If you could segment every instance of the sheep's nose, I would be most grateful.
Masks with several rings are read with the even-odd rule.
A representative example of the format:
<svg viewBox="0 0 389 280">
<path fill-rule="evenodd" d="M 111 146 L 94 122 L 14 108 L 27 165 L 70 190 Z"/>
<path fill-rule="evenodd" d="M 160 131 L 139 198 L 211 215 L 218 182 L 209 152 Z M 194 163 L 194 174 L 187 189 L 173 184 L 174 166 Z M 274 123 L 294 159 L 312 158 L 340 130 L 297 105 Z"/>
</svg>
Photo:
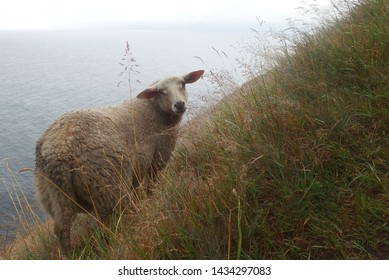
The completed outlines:
<svg viewBox="0 0 389 280">
<path fill-rule="evenodd" d="M 178 101 L 174 106 L 175 112 L 178 113 L 184 113 L 186 110 L 186 105 L 184 101 Z"/>
</svg>

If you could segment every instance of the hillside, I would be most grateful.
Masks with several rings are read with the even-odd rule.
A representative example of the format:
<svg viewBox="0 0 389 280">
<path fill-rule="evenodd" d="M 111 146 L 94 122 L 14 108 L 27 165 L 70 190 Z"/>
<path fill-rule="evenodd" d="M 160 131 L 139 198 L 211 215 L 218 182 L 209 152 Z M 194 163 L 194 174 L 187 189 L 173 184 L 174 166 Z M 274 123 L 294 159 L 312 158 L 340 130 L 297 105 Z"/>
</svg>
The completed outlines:
<svg viewBox="0 0 389 280">
<path fill-rule="evenodd" d="M 389 0 L 364 0 L 338 10 L 337 16 L 322 22 L 315 32 L 297 31 L 274 60 L 274 66 L 266 75 L 257 77 L 189 123 L 184 129 L 179 145 L 171 161 L 157 183 L 152 197 L 139 200 L 133 210 L 117 217 L 111 229 L 104 232 L 105 238 L 98 231 L 73 258 L 100 259 L 136 258 L 149 259 L 389 259 L 389 8 Z M 49 239 L 45 224 L 42 229 L 35 226 L 35 235 L 40 237 L 29 243 L 30 248 L 16 251 L 18 239 L 9 250 L 9 258 L 58 258 L 53 240 Z"/>
</svg>

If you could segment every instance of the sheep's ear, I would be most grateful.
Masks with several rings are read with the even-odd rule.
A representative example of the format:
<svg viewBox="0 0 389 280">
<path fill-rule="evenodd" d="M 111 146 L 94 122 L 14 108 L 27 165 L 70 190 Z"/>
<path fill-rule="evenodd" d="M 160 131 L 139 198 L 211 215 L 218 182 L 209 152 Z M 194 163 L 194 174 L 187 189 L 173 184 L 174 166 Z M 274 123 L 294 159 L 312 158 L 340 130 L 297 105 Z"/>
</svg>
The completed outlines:
<svg viewBox="0 0 389 280">
<path fill-rule="evenodd" d="M 195 71 L 183 76 L 182 78 L 184 79 L 186 83 L 193 83 L 197 81 L 204 73 L 204 70 L 199 70 Z"/>
<path fill-rule="evenodd" d="M 150 99 L 154 97 L 155 97 L 158 92 L 158 87 L 154 86 L 153 86 L 144 90 L 136 96 L 138 97 L 136 98 L 143 99 Z"/>
</svg>

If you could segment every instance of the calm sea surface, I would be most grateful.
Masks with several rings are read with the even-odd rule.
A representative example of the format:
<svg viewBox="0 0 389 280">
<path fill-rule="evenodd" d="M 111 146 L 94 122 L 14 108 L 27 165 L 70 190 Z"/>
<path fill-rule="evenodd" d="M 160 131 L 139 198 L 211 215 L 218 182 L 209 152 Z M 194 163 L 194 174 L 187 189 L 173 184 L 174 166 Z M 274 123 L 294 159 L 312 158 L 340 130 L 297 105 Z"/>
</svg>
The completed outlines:
<svg viewBox="0 0 389 280">
<path fill-rule="evenodd" d="M 125 63 L 122 59 L 125 51 L 126 41 L 128 41 L 132 55 L 138 65 L 131 73 L 131 91 L 134 96 L 146 86 L 159 78 L 171 75 L 181 75 L 196 69 L 216 69 L 235 68 L 231 63 L 239 54 L 239 44 L 250 36 L 249 32 L 197 31 L 0 31 L 0 235 L 12 238 L 18 226 L 18 215 L 24 215 L 16 209 L 26 207 L 25 198 L 34 211 L 43 217 L 34 195 L 33 176 L 32 171 L 18 172 L 22 169 L 34 168 L 34 149 L 36 140 L 49 124 L 62 113 L 73 109 L 112 105 L 130 96 L 129 88 L 126 74 L 118 76 L 125 68 L 118 63 Z M 188 87 L 189 96 L 197 108 L 207 105 L 203 97 L 212 92 L 213 86 L 208 80 L 204 79 Z M 225 60 L 224 54 L 218 55 L 213 48 L 228 54 L 229 60 Z M 206 64 L 199 59 L 194 56 L 200 57 Z"/>
</svg>

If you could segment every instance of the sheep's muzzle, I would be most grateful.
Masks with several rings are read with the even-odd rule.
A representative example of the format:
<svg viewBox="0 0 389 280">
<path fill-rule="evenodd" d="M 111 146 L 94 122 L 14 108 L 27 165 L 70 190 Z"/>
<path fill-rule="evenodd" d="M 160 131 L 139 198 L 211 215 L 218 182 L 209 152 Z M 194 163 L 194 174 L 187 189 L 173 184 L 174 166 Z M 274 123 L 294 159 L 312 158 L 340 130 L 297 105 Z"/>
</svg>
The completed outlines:
<svg viewBox="0 0 389 280">
<path fill-rule="evenodd" d="M 178 101 L 178 102 L 174 104 L 174 106 L 173 111 L 178 114 L 182 114 L 187 110 L 186 105 L 184 101 Z"/>
</svg>

